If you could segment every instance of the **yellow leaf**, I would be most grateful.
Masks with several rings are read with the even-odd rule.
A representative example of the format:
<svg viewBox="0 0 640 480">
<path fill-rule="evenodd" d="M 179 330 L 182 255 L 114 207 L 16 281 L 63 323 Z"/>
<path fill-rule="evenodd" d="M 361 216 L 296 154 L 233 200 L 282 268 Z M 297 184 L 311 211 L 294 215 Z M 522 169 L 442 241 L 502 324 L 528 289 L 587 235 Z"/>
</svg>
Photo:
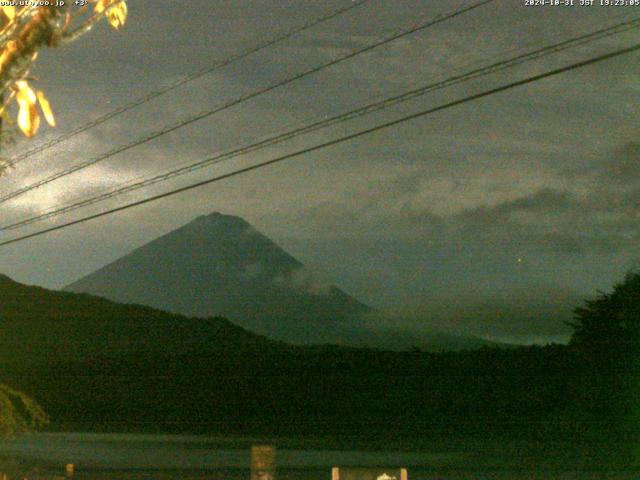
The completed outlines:
<svg viewBox="0 0 640 480">
<path fill-rule="evenodd" d="M 37 109 L 35 105 L 24 107 L 21 104 L 18 116 L 18 125 L 26 137 L 30 138 L 36 133 L 39 128 L 40 124 L 40 118 Z"/>
<path fill-rule="evenodd" d="M 46 121 L 50 126 L 55 127 L 56 125 L 55 119 L 48 100 L 42 91 L 37 91 L 37 97 L 43 113 Z"/>
<path fill-rule="evenodd" d="M 98 0 L 94 9 L 95 12 L 99 14 L 103 13 L 107 6 L 112 3 L 113 0 Z"/>
<path fill-rule="evenodd" d="M 97 14 L 105 13 L 107 19 L 111 26 L 117 30 L 125 24 L 128 11 L 125 0 L 98 0 L 94 9 Z"/>
<path fill-rule="evenodd" d="M 126 2 L 123 0 L 112 6 L 107 9 L 106 13 L 107 19 L 113 28 L 117 30 L 125 24 L 127 16 L 128 11 Z"/>
<path fill-rule="evenodd" d="M 40 125 L 40 117 L 36 105 L 37 97 L 26 81 L 21 80 L 21 81 L 16 82 L 15 87 L 17 91 L 16 98 L 19 107 L 18 120 L 18 125 L 24 134 L 26 136 L 30 138 L 36 133 Z"/>
<path fill-rule="evenodd" d="M 31 105 L 35 105 L 37 100 L 36 95 L 29 85 L 27 81 L 23 80 L 20 80 L 15 83 L 16 95 L 18 102 L 24 101 Z"/>
<path fill-rule="evenodd" d="M 7 61 L 16 53 L 17 49 L 17 45 L 15 41 L 11 40 L 6 42 L 6 44 L 0 55 L 0 70 L 4 66 Z"/>
<path fill-rule="evenodd" d="M 14 6 L 2 6 L 1 9 L 5 16 L 11 21 L 13 21 L 16 15 L 16 7 Z"/>
</svg>

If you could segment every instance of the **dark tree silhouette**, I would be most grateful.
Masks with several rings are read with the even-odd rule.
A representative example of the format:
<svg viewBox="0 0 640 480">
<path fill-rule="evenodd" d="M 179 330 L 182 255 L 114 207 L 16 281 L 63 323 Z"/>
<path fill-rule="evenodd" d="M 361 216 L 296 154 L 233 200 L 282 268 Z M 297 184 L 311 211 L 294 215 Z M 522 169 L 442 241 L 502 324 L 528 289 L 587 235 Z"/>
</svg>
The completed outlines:
<svg viewBox="0 0 640 480">
<path fill-rule="evenodd" d="M 571 340 L 571 344 L 587 347 L 593 350 L 620 351 L 632 351 L 640 346 L 640 272 L 636 271 L 627 274 L 623 282 L 615 285 L 611 293 L 601 293 L 594 299 L 585 301 L 585 305 L 574 309 L 575 321 L 570 325 L 575 329 Z"/>
<path fill-rule="evenodd" d="M 614 449 L 627 463 L 637 465 L 640 461 L 638 446 L 640 442 L 640 406 L 637 400 L 640 393 L 640 369 L 638 363 L 640 348 L 640 271 L 634 271 L 627 274 L 622 282 L 615 285 L 610 293 L 600 293 L 596 298 L 585 301 L 584 305 L 574 310 L 575 321 L 571 324 L 575 330 L 570 343 L 579 359 L 580 371 L 574 380 L 578 387 L 577 393 L 582 399 L 580 407 L 586 415 L 592 415 L 587 420 L 594 439 L 606 440 L 610 447 L 593 453 L 595 461 L 604 462 L 602 456 L 612 455 Z"/>
</svg>

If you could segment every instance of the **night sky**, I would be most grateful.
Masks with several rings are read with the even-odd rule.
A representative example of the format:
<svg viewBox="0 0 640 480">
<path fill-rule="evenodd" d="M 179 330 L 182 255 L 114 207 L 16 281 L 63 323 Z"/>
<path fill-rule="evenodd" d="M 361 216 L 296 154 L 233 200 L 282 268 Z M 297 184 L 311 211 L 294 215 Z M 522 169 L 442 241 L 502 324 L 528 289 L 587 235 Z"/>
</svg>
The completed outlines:
<svg viewBox="0 0 640 480">
<path fill-rule="evenodd" d="M 518 342 L 566 340 L 571 310 L 582 298 L 610 288 L 628 270 L 640 264 L 640 144 L 637 119 L 640 70 L 638 52 L 473 102 L 337 146 L 184 194 L 0 249 L 0 270 L 21 282 L 57 289 L 198 216 L 216 211 L 241 216 L 307 265 L 360 300 L 379 309 L 378 322 L 394 321 L 409 329 L 441 329 Z M 2 224 L 117 186 L 128 180 L 187 164 L 366 103 L 640 15 L 640 7 L 524 7 L 524 0 L 500 0 L 189 126 L 0 206 Z M 33 72 L 38 87 L 47 93 L 59 123 L 56 129 L 43 129 L 33 141 L 21 140 L 10 153 L 17 154 L 171 82 L 346 4 L 349 0 L 130 0 L 128 25 L 119 33 L 104 25 L 71 46 L 43 52 Z M 194 114 L 375 41 L 402 28 L 471 3 L 467 1 L 372 0 L 342 16 L 191 83 L 18 165 L 0 180 L 0 195 Z M 1 235 L 5 239 L 225 172 L 521 78 L 639 42 L 639 31 L 635 30 L 413 100 L 399 106 L 42 223 Z"/>
</svg>

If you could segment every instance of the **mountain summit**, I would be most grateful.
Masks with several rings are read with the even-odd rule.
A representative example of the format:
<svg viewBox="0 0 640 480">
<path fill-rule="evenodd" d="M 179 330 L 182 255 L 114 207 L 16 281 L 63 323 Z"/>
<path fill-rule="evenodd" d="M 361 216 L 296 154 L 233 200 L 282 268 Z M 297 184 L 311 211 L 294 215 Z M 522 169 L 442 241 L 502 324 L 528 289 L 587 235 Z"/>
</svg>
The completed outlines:
<svg viewBox="0 0 640 480">
<path fill-rule="evenodd" d="M 329 336 L 332 326 L 348 324 L 349 320 L 371 309 L 335 286 L 322 282 L 300 262 L 239 217 L 217 213 L 199 217 L 184 226 L 156 239 L 70 285 L 65 289 L 75 292 L 89 293 L 122 303 L 136 303 L 191 316 L 204 317 L 223 316 L 244 327 L 272 338 L 301 343 L 334 340 Z"/>
</svg>

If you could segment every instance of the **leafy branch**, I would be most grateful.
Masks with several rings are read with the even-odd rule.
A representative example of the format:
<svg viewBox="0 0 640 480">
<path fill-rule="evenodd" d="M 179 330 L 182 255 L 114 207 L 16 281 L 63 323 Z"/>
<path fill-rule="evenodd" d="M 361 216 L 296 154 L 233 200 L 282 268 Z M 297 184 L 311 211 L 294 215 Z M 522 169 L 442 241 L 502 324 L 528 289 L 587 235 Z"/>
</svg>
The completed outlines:
<svg viewBox="0 0 640 480">
<path fill-rule="evenodd" d="M 91 30 L 100 20 L 105 19 L 117 30 L 124 25 L 127 15 L 127 5 L 125 0 L 91 0 L 94 9 L 88 8 L 88 4 L 82 7 L 71 7 L 69 2 L 60 2 L 61 6 L 0 6 L 0 94 L 3 99 L 0 115 L 6 124 L 15 125 L 13 119 L 7 112 L 12 103 L 17 105 L 17 126 L 22 133 L 29 138 L 36 134 L 40 126 L 40 113 L 51 126 L 55 126 L 55 121 L 51 107 L 44 93 L 38 90 L 34 91 L 29 84 L 31 69 L 38 56 L 39 51 L 46 47 L 57 47 L 76 40 Z"/>
</svg>

